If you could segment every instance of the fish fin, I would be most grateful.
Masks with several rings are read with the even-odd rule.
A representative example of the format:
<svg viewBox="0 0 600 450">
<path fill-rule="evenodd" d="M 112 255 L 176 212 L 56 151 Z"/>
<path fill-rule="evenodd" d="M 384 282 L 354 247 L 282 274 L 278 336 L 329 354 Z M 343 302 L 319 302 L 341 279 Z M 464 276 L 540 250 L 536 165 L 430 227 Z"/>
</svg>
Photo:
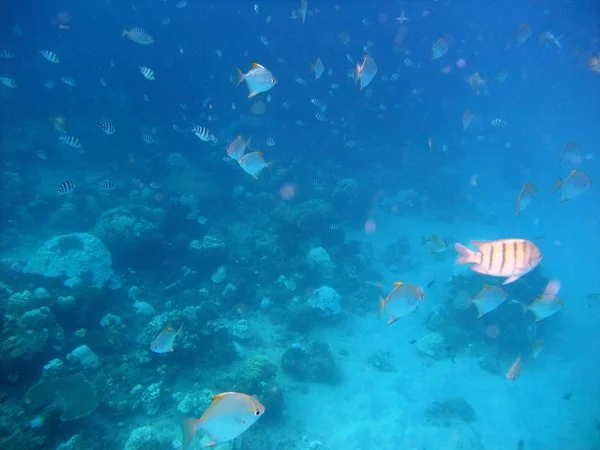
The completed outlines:
<svg viewBox="0 0 600 450">
<path fill-rule="evenodd" d="M 519 279 L 520 277 L 520 275 L 516 276 L 513 276 L 506 279 L 502 284 L 504 285 L 509 284 Z"/>
<path fill-rule="evenodd" d="M 357 84 L 357 83 L 360 78 L 360 66 L 357 62 L 356 66 L 355 71 L 354 83 Z"/>
<path fill-rule="evenodd" d="M 207 443 L 205 445 L 206 448 L 214 447 L 218 445 L 218 444 L 212 437 L 211 440 Z"/>
<path fill-rule="evenodd" d="M 487 243 L 487 241 L 473 240 L 471 240 L 470 243 L 477 248 L 477 250 L 481 251 L 482 246 Z"/>
<path fill-rule="evenodd" d="M 426 237 L 421 236 L 421 245 L 425 245 L 428 241 L 428 239 L 424 238 Z"/>
<path fill-rule="evenodd" d="M 227 394 L 225 393 L 222 393 L 218 394 L 212 397 L 211 400 L 214 401 L 220 400 Z"/>
<path fill-rule="evenodd" d="M 182 330 L 184 325 L 183 322 L 182 323 L 179 328 L 177 332 L 177 335 L 182 335 Z"/>
<path fill-rule="evenodd" d="M 123 37 L 127 36 L 129 34 L 128 30 L 124 28 L 121 35 Z"/>
<path fill-rule="evenodd" d="M 266 167 L 272 175 L 272 166 L 274 165 L 274 161 L 268 161 L 270 162 L 266 163 Z"/>
<path fill-rule="evenodd" d="M 387 321 L 387 325 L 390 325 L 397 321 L 400 318 L 397 318 L 390 314 L 390 318 L 388 322 Z"/>
<path fill-rule="evenodd" d="M 262 156 L 264 153 L 261 151 L 257 151 L 256 154 Z"/>
<path fill-rule="evenodd" d="M 254 97 L 259 93 L 255 92 L 250 92 L 250 95 L 249 93 L 248 98 L 252 98 Z"/>
<path fill-rule="evenodd" d="M 315 71 L 315 67 L 313 63 L 311 62 L 309 62 L 310 68 L 310 72 L 314 72 Z"/>
<path fill-rule="evenodd" d="M 396 281 L 398 282 L 394 282 L 394 287 L 398 287 L 402 286 L 402 284 L 404 283 L 400 282 Z"/>
<path fill-rule="evenodd" d="M 262 67 L 261 65 L 255 62 L 252 62 L 251 64 L 252 68 Z"/>
<path fill-rule="evenodd" d="M 383 312 L 385 308 L 385 300 L 384 298 L 380 296 L 380 307 L 378 315 L 378 319 L 380 319 Z"/>
<path fill-rule="evenodd" d="M 181 424 L 182 430 L 182 435 L 183 435 L 182 439 L 183 449 L 187 448 L 197 433 L 197 429 L 196 424 L 200 422 L 200 420 L 193 419 L 189 418 L 184 418 Z"/>
<path fill-rule="evenodd" d="M 247 140 L 245 145 L 248 150 L 251 150 L 250 144 L 251 140 L 251 137 L 249 137 L 248 140 Z"/>
<path fill-rule="evenodd" d="M 169 324 L 165 327 L 165 331 L 172 331 L 173 329 L 171 325 Z"/>
<path fill-rule="evenodd" d="M 557 191 L 561 186 L 563 182 L 563 180 L 561 178 L 557 176 L 556 179 L 555 185 L 554 187 L 554 191 Z"/>
<path fill-rule="evenodd" d="M 455 250 L 459 252 L 459 254 L 456 259 L 456 264 L 466 264 L 471 262 L 475 262 L 476 253 L 465 246 L 457 242 L 454 246 Z"/>
<path fill-rule="evenodd" d="M 238 80 L 236 84 L 237 87 L 243 80 L 244 82 L 245 77 L 244 73 L 238 68 L 236 68 L 236 69 L 238 73 Z"/>
</svg>

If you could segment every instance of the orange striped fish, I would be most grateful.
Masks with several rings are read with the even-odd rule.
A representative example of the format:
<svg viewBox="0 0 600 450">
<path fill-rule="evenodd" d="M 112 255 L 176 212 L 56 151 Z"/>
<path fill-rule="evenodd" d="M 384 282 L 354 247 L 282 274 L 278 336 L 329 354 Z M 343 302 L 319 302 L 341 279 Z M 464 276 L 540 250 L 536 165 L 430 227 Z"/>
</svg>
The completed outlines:
<svg viewBox="0 0 600 450">
<path fill-rule="evenodd" d="M 477 251 L 474 251 L 459 243 L 455 243 L 455 249 L 460 253 L 456 260 L 456 264 L 474 264 L 471 268 L 474 272 L 499 277 L 508 277 L 502 284 L 508 284 L 515 281 L 535 268 L 541 261 L 543 256 L 541 252 L 533 242 L 522 239 L 505 239 L 493 241 L 471 241 L 471 244 L 476 247 Z"/>
</svg>

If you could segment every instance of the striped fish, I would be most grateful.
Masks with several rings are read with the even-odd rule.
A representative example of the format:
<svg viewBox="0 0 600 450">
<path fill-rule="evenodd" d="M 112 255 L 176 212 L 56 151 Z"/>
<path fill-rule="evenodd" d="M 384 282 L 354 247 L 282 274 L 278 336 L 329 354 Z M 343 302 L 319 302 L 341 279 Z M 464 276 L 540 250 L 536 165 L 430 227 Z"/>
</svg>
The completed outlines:
<svg viewBox="0 0 600 450">
<path fill-rule="evenodd" d="M 72 192 L 75 187 L 75 183 L 70 180 L 68 180 L 64 182 L 56 189 L 57 194 L 59 195 L 63 195 Z"/>
<path fill-rule="evenodd" d="M 213 135 L 208 128 L 202 126 L 196 125 L 192 128 L 192 132 L 200 139 L 205 142 L 212 141 L 214 137 Z"/>
<path fill-rule="evenodd" d="M 74 78 L 73 77 L 63 76 L 60 78 L 62 82 L 68 85 L 68 86 L 75 87 L 77 84 Z"/>
<path fill-rule="evenodd" d="M 113 123 L 109 121 L 99 121 L 97 123 L 101 131 L 108 135 L 113 135 L 116 131 L 116 129 Z"/>
<path fill-rule="evenodd" d="M 533 242 L 522 239 L 503 239 L 505 240 L 487 241 L 471 241 L 471 244 L 475 246 L 478 251 L 473 251 L 459 243 L 455 243 L 455 249 L 460 253 L 456 260 L 456 264 L 474 264 L 471 268 L 474 272 L 499 277 L 508 277 L 502 284 L 508 284 L 515 281 L 535 268 L 541 261 L 543 256 L 541 252 Z"/>
<path fill-rule="evenodd" d="M 62 136 L 58 139 L 64 144 L 74 148 L 82 148 L 81 141 L 78 137 L 74 136 Z"/>
<path fill-rule="evenodd" d="M 100 190 L 110 191 L 115 189 L 115 187 L 114 183 L 109 180 L 105 180 L 101 182 L 100 182 L 98 187 L 99 187 Z"/>
<path fill-rule="evenodd" d="M 155 74 L 153 70 L 145 66 L 140 66 L 139 69 L 140 73 L 147 79 L 151 81 L 154 81 L 155 79 Z"/>
<path fill-rule="evenodd" d="M 0 59 L 11 59 L 15 57 L 15 54 L 9 50 L 5 49 L 0 49 Z"/>
<path fill-rule="evenodd" d="M 58 55 L 51 51 L 47 50 L 39 50 L 40 54 L 46 59 L 51 62 L 55 64 L 60 62 Z"/>
</svg>

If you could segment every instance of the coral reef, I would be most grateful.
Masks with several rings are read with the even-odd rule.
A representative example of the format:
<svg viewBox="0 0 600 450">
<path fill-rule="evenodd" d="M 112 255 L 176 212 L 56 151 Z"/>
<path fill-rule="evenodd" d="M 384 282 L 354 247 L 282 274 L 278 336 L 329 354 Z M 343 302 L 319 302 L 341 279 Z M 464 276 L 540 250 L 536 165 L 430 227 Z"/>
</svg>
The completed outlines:
<svg viewBox="0 0 600 450">
<path fill-rule="evenodd" d="M 329 345 L 325 342 L 313 342 L 309 350 L 298 344 L 294 344 L 287 349 L 282 356 L 281 364 L 282 369 L 297 380 L 306 381 L 310 380 L 323 383 L 334 384 L 340 382 L 342 377 L 341 369 L 337 364 L 334 357 L 329 348 Z"/>
</svg>

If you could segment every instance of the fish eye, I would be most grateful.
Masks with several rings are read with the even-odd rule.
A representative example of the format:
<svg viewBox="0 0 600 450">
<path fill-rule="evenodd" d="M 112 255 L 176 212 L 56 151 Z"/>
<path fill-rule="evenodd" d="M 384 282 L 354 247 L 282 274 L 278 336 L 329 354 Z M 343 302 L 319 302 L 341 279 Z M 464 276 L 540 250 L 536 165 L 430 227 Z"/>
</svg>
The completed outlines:
<svg viewBox="0 0 600 450">
<path fill-rule="evenodd" d="M 255 415 L 258 416 L 261 414 L 261 411 L 258 409 L 255 410 Z"/>
</svg>

